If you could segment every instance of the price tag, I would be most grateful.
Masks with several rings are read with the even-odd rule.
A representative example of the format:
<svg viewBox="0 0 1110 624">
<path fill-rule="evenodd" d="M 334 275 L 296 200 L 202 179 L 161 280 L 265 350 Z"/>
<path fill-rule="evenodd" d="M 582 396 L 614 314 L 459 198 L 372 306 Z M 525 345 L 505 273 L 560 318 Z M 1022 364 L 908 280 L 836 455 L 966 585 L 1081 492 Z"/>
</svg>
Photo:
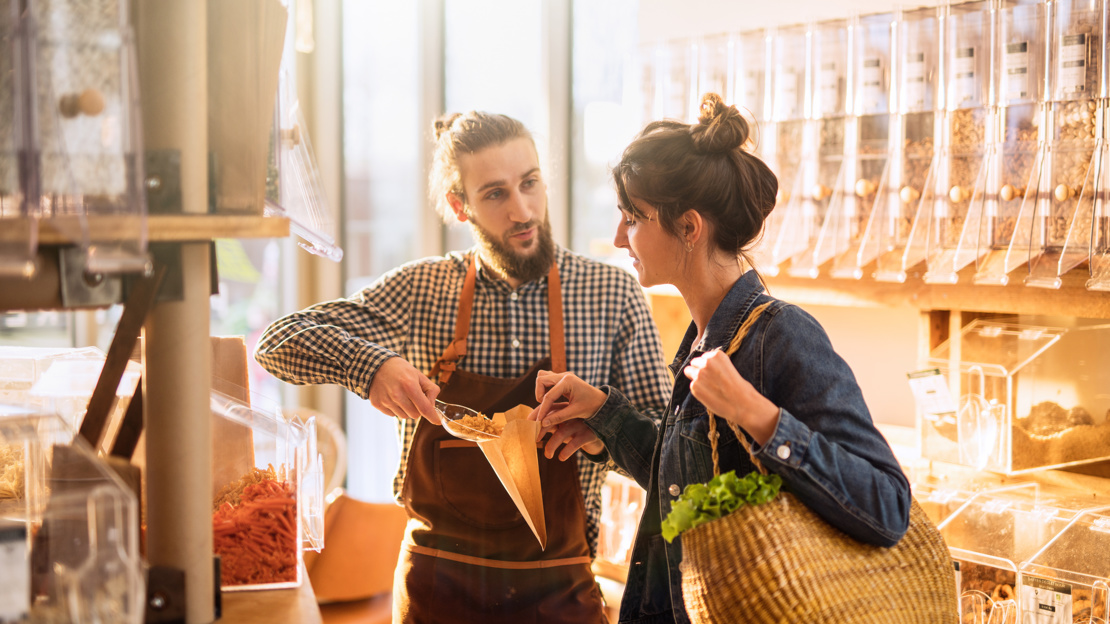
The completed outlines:
<svg viewBox="0 0 1110 624">
<path fill-rule="evenodd" d="M 1027 615 L 1025 621 L 1040 624 L 1071 624 L 1073 620 L 1072 615 L 1072 588 L 1070 584 L 1054 580 L 1027 576 L 1023 578 L 1020 590 L 1021 611 Z"/>
<path fill-rule="evenodd" d="M 933 368 L 906 374 L 916 401 L 926 419 L 934 421 L 941 421 L 946 420 L 954 423 L 957 407 L 948 388 L 946 379 L 941 373 L 939 369 Z"/>
</svg>

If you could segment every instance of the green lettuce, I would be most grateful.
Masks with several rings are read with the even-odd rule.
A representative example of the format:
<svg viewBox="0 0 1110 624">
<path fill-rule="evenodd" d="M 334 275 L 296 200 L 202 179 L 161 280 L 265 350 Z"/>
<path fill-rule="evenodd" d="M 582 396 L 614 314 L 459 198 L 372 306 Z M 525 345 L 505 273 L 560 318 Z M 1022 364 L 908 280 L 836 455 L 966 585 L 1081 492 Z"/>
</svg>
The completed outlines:
<svg viewBox="0 0 1110 624">
<path fill-rule="evenodd" d="M 662 524 L 662 535 L 669 543 L 685 531 L 732 513 L 745 504 L 756 505 L 769 502 L 776 497 L 782 485 L 782 478 L 774 474 L 763 475 L 754 471 L 743 477 L 738 477 L 734 471 L 713 477 L 708 483 L 690 484 L 673 504 L 671 510 Z"/>
</svg>

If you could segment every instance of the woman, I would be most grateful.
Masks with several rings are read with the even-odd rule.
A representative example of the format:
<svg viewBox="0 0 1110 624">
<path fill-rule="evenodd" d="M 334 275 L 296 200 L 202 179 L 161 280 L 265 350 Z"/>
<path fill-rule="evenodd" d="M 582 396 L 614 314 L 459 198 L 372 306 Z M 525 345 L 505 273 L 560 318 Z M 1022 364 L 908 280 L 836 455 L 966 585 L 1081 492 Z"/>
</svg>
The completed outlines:
<svg viewBox="0 0 1110 624">
<path fill-rule="evenodd" d="M 676 382 L 662 424 L 639 413 L 615 388 L 590 386 L 570 373 L 540 372 L 536 388 L 541 403 L 531 417 L 542 422 L 546 456 L 567 459 L 579 447 L 595 453 L 601 447 L 648 492 L 637 534 L 619 622 L 687 622 L 681 591 L 681 537 L 668 545 L 661 536 L 661 522 L 687 484 L 706 482 L 713 477 L 707 411 L 739 426 L 748 436 L 754 454 L 768 470 L 782 476 L 786 487 L 822 518 L 860 541 L 889 547 L 898 541 L 909 527 L 910 488 L 888 444 L 875 427 L 851 369 L 835 351 L 822 327 L 805 311 L 767 295 L 747 256 L 776 200 L 777 180 L 763 162 L 743 149 L 750 129 L 738 111 L 713 93 L 705 95 L 698 124 L 662 121 L 649 124 L 624 152 L 613 172 L 622 218 L 614 244 L 629 251 L 641 285 L 674 284 L 684 299 L 693 319 L 671 367 Z M 718 424 L 721 472 L 749 473 L 755 466 L 731 430 Z M 753 308 L 771 302 L 731 359 L 723 350 Z"/>
</svg>

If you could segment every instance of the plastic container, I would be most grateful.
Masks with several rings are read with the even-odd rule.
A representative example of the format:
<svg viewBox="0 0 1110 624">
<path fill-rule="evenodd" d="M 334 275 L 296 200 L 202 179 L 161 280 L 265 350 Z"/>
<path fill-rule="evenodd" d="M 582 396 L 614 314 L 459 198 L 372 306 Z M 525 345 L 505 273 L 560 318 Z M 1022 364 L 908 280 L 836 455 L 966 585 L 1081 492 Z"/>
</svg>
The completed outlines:
<svg viewBox="0 0 1110 624">
<path fill-rule="evenodd" d="M 1083 512 L 1071 520 L 1059 533 L 1019 567 L 1018 600 L 1024 611 L 1032 615 L 1026 621 L 1092 624 L 1106 622 L 1110 615 L 1110 557 L 1106 556 L 1110 543 L 1110 507 Z"/>
<path fill-rule="evenodd" d="M 1073 319 L 1070 327 L 1010 322 L 1003 320 L 976 319 L 964 327 L 956 338 L 942 343 L 930 355 L 929 361 L 945 375 L 959 411 L 951 418 L 920 419 L 922 455 L 929 458 L 1007 474 L 1082 464 L 1110 458 L 1110 424 L 1107 420 L 1110 398 L 1104 390 L 1110 383 L 1110 326 Z"/>
<path fill-rule="evenodd" d="M 876 204 L 898 202 L 898 192 L 889 183 L 891 157 L 894 146 L 889 139 L 897 134 L 897 117 L 892 114 L 890 80 L 893 55 L 893 34 L 894 14 L 886 13 L 858 18 L 853 27 L 852 50 L 851 116 L 848 125 L 855 137 L 846 145 L 845 164 L 845 183 L 848 188 L 843 190 L 842 207 L 828 214 L 821 244 L 829 247 L 834 259 L 830 273 L 837 278 L 860 279 L 864 276 L 864 268 L 872 262 L 877 254 L 874 247 L 865 244 Z"/>
<path fill-rule="evenodd" d="M 991 46 L 994 34 L 994 13 L 987 2 L 970 2 L 949 7 L 944 26 L 945 58 L 943 82 L 945 86 L 944 130 L 931 200 L 922 204 L 925 221 L 927 271 L 923 278 L 927 283 L 942 284 L 957 283 L 959 271 L 976 260 L 979 253 L 979 230 L 984 207 L 997 201 L 986 193 L 991 173 L 990 167 L 995 137 L 992 80 L 994 69 Z"/>
<path fill-rule="evenodd" d="M 995 74 L 995 90 L 998 106 L 999 133 L 991 157 L 996 160 L 990 167 L 996 174 L 988 181 L 987 194 L 993 200 L 986 203 L 978 244 L 980 252 L 973 283 L 988 285 L 1007 285 L 1011 273 L 1028 261 L 1031 223 L 1031 212 L 1036 198 L 1045 151 L 1042 133 L 1044 122 L 1046 4 L 1037 0 L 1002 5 L 997 13 L 997 44 L 995 53 L 1001 62 Z"/>
<path fill-rule="evenodd" d="M 1103 178 L 1100 169 L 1109 165 L 1095 156 L 1103 152 L 1105 133 L 1103 123 L 1107 86 L 1104 78 L 1106 58 L 1105 30 L 1109 9 L 1105 0 L 1060 0 L 1049 4 L 1048 20 L 1050 29 L 1047 102 L 1049 131 L 1047 151 L 1042 162 L 1036 202 L 1032 214 L 1029 273 L 1025 280 L 1027 286 L 1058 288 L 1062 285 L 1062 275 L 1091 258 L 1092 226 L 1096 200 L 1101 203 L 1104 199 L 1096 196 L 1096 180 Z"/>
<path fill-rule="evenodd" d="M 789 258 L 788 274 L 797 277 L 816 278 L 822 265 L 836 254 L 835 227 L 825 227 L 855 205 L 849 199 L 853 192 L 848 181 L 855 176 L 845 168 L 847 154 L 854 153 L 856 140 L 854 119 L 848 115 L 848 84 L 850 53 L 849 23 L 846 19 L 817 23 L 811 30 L 809 52 L 810 102 L 805 127 L 804 143 L 816 147 L 805 151 L 801 163 L 802 197 L 787 208 L 792 214 L 786 218 L 797 227 L 783 233 L 794 237 L 790 245 L 799 251 Z"/>
<path fill-rule="evenodd" d="M 922 8 L 900 13 L 896 25 L 897 48 L 893 62 L 896 79 L 892 88 L 896 89 L 897 118 L 894 133 L 890 140 L 892 148 L 887 187 L 897 192 L 897 202 L 893 198 L 875 203 L 865 242 L 866 253 L 875 258 L 875 280 L 902 283 L 925 257 L 925 235 L 918 217 L 921 205 L 933 200 L 933 186 L 941 127 L 939 111 L 942 107 L 940 80 L 940 46 L 941 17 L 937 8 Z"/>
<path fill-rule="evenodd" d="M 804 175 L 802 169 L 802 154 L 816 149 L 815 136 L 805 131 L 809 87 L 806 80 L 809 48 L 808 28 L 802 24 L 774 29 L 770 34 L 770 59 L 768 66 L 771 75 L 769 90 L 770 123 L 764 125 L 761 134 L 763 159 L 778 179 L 778 194 L 757 260 L 760 270 L 769 275 L 777 275 L 783 262 L 806 249 L 809 236 L 803 234 Z"/>
<path fill-rule="evenodd" d="M 1017 597 L 1019 568 L 1084 512 L 1084 500 L 1064 496 L 1048 495 L 1037 484 L 1029 483 L 979 493 L 972 496 L 937 527 L 948 546 L 956 568 L 963 621 L 987 621 L 992 609 L 1003 605 L 1023 618 L 1020 605 L 1008 603 Z M 1009 621 L 1031 622 L 1040 620 L 1021 619 Z"/>
<path fill-rule="evenodd" d="M 135 495 L 57 415 L 45 414 L 24 406 L 0 406 L 0 518 L 23 525 L 25 564 L 29 566 L 30 593 L 26 596 L 28 621 L 87 623 L 113 622 L 142 623 L 145 611 L 145 578 L 139 547 L 138 502 Z"/>
<path fill-rule="evenodd" d="M 302 583 L 303 549 L 308 548 L 319 551 L 323 546 L 323 518 L 324 504 L 322 459 L 316 449 L 315 417 L 286 419 L 277 408 L 250 406 L 213 392 L 211 404 L 213 419 L 213 508 L 214 550 L 221 560 L 221 588 L 226 591 L 235 591 L 297 587 Z"/>
</svg>

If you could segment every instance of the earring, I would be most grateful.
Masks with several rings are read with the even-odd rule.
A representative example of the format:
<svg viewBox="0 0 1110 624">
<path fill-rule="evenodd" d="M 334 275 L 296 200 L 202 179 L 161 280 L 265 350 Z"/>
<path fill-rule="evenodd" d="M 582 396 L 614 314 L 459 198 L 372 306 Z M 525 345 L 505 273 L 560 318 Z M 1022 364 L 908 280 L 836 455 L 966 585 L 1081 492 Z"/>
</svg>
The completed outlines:
<svg viewBox="0 0 1110 624">
<path fill-rule="evenodd" d="M 686 241 L 685 246 L 685 250 L 689 253 L 693 251 L 693 245 L 690 241 Z"/>
</svg>

